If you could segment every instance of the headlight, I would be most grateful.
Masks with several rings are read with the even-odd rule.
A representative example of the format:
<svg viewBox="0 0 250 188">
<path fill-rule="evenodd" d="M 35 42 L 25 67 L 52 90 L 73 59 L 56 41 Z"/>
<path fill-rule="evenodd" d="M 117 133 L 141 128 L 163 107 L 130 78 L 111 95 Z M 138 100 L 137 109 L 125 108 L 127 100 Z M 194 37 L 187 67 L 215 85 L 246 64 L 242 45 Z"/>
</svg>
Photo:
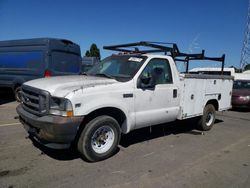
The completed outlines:
<svg viewBox="0 0 250 188">
<path fill-rule="evenodd" d="M 65 116 L 68 117 L 72 117 L 73 115 L 73 108 L 71 102 L 67 99 L 65 98 L 51 97 L 50 102 L 50 114 L 57 115 Z"/>
</svg>

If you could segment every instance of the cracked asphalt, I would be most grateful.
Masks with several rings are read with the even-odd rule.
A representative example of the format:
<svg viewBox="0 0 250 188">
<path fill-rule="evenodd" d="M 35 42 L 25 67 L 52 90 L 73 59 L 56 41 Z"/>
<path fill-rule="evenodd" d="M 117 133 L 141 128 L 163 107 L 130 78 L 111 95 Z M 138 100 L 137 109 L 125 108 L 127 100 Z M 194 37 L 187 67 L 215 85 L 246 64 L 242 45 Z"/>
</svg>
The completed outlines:
<svg viewBox="0 0 250 188">
<path fill-rule="evenodd" d="M 211 131 L 207 132 L 201 132 L 195 129 L 191 121 L 177 122 L 163 125 L 153 126 L 151 133 L 149 128 L 142 129 L 135 131 L 123 136 L 119 150 L 114 156 L 107 160 L 95 163 L 88 163 L 81 159 L 75 151 L 71 150 L 55 150 L 47 149 L 27 138 L 27 134 L 19 122 L 14 118 L 16 115 L 15 108 L 17 104 L 8 94 L 1 96 L 0 102 L 0 188 L 28 187 L 92 187 L 188 187 L 193 188 L 195 187 L 246 188 L 250 187 L 250 111 L 230 111 L 217 114 L 217 118 L 216 123 Z"/>
</svg>

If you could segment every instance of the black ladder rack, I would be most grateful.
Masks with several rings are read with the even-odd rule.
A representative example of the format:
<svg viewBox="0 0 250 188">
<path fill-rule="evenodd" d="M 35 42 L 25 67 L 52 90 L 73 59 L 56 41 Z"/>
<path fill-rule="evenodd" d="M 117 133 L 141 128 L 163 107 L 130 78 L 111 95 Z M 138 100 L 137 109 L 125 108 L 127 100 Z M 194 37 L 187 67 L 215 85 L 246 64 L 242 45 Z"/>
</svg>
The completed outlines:
<svg viewBox="0 0 250 188">
<path fill-rule="evenodd" d="M 179 61 L 186 62 L 186 72 L 188 72 L 189 66 L 189 62 L 193 60 L 208 60 L 220 62 L 222 63 L 221 70 L 221 74 L 223 74 L 224 68 L 225 58 L 225 54 L 224 54 L 220 57 L 209 57 L 205 56 L 205 49 L 204 51 L 203 49 L 201 53 L 194 54 L 190 53 L 181 53 L 176 43 L 153 42 L 147 41 L 140 41 L 140 42 L 124 44 L 108 46 L 104 46 L 103 49 L 115 51 L 132 54 L 139 54 L 154 53 L 158 53 L 162 52 L 166 55 L 170 55 L 175 61 Z M 139 48 L 145 48 L 141 50 Z M 149 49 L 145 49 L 146 48 L 150 48 Z"/>
</svg>

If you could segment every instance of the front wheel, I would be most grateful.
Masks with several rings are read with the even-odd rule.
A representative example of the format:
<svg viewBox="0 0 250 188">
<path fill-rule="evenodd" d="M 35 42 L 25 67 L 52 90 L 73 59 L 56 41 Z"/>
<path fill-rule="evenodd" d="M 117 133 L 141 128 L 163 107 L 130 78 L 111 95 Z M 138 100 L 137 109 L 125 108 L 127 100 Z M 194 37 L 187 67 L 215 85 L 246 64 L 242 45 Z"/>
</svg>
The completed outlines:
<svg viewBox="0 0 250 188">
<path fill-rule="evenodd" d="M 21 87 L 19 86 L 15 88 L 14 92 L 15 98 L 17 102 L 21 102 Z"/>
<path fill-rule="evenodd" d="M 200 119 L 198 123 L 198 128 L 201 130 L 206 131 L 210 130 L 213 126 L 216 118 L 215 113 L 216 115 L 215 107 L 211 104 L 207 104 L 204 109 L 203 114 L 203 115 Z"/>
<path fill-rule="evenodd" d="M 121 135 L 120 127 L 117 121 L 113 118 L 109 116 L 100 116 L 95 118 L 85 125 L 85 127 L 82 132 L 79 138 L 77 146 L 78 150 L 83 157 L 88 160 L 92 162 L 103 160 L 113 155 L 117 149 L 117 147 L 119 143 Z"/>
</svg>

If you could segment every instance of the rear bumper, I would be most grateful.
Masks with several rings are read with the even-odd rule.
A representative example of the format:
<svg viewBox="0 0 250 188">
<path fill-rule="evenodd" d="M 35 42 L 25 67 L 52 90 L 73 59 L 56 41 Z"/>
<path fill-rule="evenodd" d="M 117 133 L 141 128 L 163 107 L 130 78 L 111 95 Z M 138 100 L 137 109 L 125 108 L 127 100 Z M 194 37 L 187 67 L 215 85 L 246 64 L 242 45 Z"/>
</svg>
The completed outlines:
<svg viewBox="0 0 250 188">
<path fill-rule="evenodd" d="M 250 108 L 250 100 L 232 100 L 232 106 L 236 108 Z"/>
<path fill-rule="evenodd" d="M 250 109 L 250 104 L 232 104 L 232 107 L 235 108 L 249 109 Z"/>
<path fill-rule="evenodd" d="M 28 112 L 23 109 L 22 104 L 19 104 L 16 110 L 19 116 L 21 122 L 28 133 L 33 136 L 41 143 L 45 145 L 51 146 L 54 144 L 70 145 L 71 142 L 74 141 L 78 129 L 83 120 L 84 116 L 76 117 L 71 117 L 71 118 L 59 116 L 48 115 L 40 117 L 35 115 Z"/>
</svg>

